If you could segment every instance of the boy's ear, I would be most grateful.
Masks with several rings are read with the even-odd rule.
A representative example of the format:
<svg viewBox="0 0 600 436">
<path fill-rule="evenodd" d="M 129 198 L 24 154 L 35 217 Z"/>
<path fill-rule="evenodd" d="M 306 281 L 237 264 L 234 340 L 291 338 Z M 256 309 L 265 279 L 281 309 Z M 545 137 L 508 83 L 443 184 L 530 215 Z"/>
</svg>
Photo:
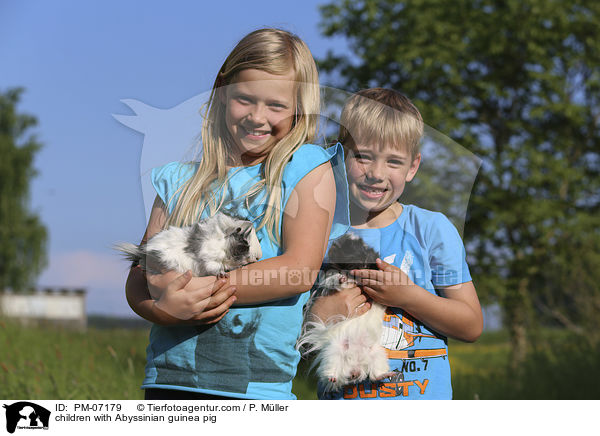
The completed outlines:
<svg viewBox="0 0 600 436">
<path fill-rule="evenodd" d="M 421 159 L 421 155 L 419 152 L 412 161 L 408 172 L 406 178 L 406 182 L 410 182 L 415 176 L 417 172 L 420 165 Z"/>
</svg>

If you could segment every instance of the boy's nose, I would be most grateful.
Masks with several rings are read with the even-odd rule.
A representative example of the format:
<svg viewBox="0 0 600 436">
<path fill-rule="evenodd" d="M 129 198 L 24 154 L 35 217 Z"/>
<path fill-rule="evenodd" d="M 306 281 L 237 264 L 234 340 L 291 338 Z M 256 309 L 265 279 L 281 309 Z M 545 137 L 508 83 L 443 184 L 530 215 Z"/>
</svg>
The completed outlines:
<svg viewBox="0 0 600 436">
<path fill-rule="evenodd" d="M 375 164 L 372 164 L 374 165 L 370 165 L 367 169 L 366 174 L 367 179 L 372 180 L 382 180 L 383 178 L 383 170 L 379 165 Z"/>
</svg>

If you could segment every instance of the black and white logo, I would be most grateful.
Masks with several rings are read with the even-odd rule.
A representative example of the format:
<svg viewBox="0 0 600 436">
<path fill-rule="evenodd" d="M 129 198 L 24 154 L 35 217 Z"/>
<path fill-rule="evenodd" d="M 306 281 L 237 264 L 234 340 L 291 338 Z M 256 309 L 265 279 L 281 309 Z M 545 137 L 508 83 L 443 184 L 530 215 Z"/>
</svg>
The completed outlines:
<svg viewBox="0 0 600 436">
<path fill-rule="evenodd" d="M 11 405 L 2 405 L 6 410 L 6 428 L 9 433 L 14 433 L 16 429 L 48 429 L 50 417 L 50 411 L 34 403 L 23 401 L 15 403 Z"/>
</svg>

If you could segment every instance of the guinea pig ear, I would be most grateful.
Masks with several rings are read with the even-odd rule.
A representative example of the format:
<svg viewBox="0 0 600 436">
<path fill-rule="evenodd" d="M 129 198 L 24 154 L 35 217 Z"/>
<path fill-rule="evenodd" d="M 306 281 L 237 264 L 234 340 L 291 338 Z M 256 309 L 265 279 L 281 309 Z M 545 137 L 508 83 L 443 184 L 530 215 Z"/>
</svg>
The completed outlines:
<svg viewBox="0 0 600 436">
<path fill-rule="evenodd" d="M 235 236 L 241 233 L 242 228 L 240 227 L 236 227 L 238 228 L 233 229 L 228 232 L 227 236 L 232 237 L 230 236 Z"/>
<path fill-rule="evenodd" d="M 249 222 L 244 230 L 243 235 L 244 237 L 248 237 L 252 231 L 253 229 L 252 223 L 251 225 Z"/>
</svg>

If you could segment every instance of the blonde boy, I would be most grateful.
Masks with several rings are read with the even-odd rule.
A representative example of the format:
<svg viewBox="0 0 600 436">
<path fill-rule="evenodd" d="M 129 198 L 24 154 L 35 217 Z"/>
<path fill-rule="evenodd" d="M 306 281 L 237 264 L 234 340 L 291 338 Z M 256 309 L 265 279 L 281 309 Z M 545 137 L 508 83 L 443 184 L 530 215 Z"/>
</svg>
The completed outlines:
<svg viewBox="0 0 600 436">
<path fill-rule="evenodd" d="M 370 308 L 370 299 L 389 307 L 383 321 L 382 345 L 386 348 L 393 376 L 376 382 L 365 382 L 345 386 L 341 391 L 330 393 L 318 392 L 321 399 L 452 399 L 452 393 L 447 336 L 468 342 L 475 341 L 481 333 L 483 324 L 481 309 L 465 258 L 465 249 L 457 230 L 444 215 L 399 202 L 406 184 L 416 176 L 421 160 L 419 146 L 423 131 L 423 121 L 419 112 L 409 99 L 393 90 L 375 88 L 359 92 L 347 101 L 341 117 L 340 139 L 345 151 L 350 203 L 351 232 L 360 236 L 379 253 L 378 270 L 355 270 L 361 285 L 318 300 L 311 311 L 322 320 L 340 314 L 358 317 Z"/>
</svg>

